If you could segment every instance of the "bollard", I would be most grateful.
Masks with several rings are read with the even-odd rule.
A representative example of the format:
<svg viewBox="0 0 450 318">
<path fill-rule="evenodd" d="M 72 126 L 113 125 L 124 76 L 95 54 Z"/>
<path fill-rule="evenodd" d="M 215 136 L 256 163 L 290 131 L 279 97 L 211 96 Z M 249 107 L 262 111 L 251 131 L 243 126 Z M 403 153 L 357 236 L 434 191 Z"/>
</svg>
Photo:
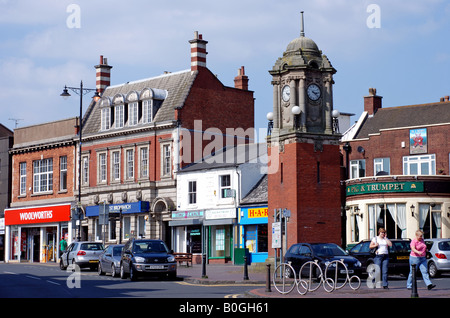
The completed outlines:
<svg viewBox="0 0 450 318">
<path fill-rule="evenodd" d="M 206 274 L 206 254 L 203 254 L 202 257 L 202 278 L 208 278 L 208 276 Z"/>
<path fill-rule="evenodd" d="M 271 273 L 270 269 L 271 265 L 269 264 L 265 265 L 267 266 L 266 285 L 266 289 L 265 292 L 271 292 L 271 288 L 270 277 L 271 276 L 270 273 Z"/>
<path fill-rule="evenodd" d="M 248 272 L 247 261 L 247 256 L 244 256 L 244 278 L 242 279 L 246 280 L 249 280 Z"/>
<path fill-rule="evenodd" d="M 417 285 L 416 268 L 416 264 L 412 264 L 411 267 L 412 267 L 411 272 L 412 270 L 412 289 L 411 298 L 419 298 L 419 296 L 417 290 Z"/>
</svg>

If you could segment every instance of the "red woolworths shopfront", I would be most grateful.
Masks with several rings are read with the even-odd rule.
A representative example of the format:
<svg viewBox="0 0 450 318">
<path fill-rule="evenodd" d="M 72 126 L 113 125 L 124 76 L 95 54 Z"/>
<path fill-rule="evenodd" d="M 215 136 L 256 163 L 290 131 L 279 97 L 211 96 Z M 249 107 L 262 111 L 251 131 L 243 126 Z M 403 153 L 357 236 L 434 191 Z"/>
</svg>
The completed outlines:
<svg viewBox="0 0 450 318">
<path fill-rule="evenodd" d="M 37 207 L 30 207 L 9 209 L 5 209 L 5 224 L 6 228 L 5 243 L 5 261 L 19 261 L 40 262 L 57 261 L 60 253 L 59 244 L 60 240 L 64 237 L 66 241 L 72 237 L 71 232 L 72 228 L 69 224 L 71 212 L 71 204 L 65 204 L 61 205 L 53 205 Z"/>
</svg>

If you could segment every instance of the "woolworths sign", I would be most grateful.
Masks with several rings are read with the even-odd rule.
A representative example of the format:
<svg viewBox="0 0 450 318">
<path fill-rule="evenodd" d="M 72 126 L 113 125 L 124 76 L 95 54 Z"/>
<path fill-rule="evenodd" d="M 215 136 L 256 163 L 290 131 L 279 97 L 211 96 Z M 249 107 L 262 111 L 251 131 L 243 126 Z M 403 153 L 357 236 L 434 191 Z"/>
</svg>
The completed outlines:
<svg viewBox="0 0 450 318">
<path fill-rule="evenodd" d="M 346 191 L 346 195 L 349 196 L 363 194 L 379 193 L 406 192 L 423 192 L 424 190 L 423 182 L 383 182 L 385 183 L 379 182 L 381 183 L 374 183 L 360 184 L 347 186 Z"/>
</svg>

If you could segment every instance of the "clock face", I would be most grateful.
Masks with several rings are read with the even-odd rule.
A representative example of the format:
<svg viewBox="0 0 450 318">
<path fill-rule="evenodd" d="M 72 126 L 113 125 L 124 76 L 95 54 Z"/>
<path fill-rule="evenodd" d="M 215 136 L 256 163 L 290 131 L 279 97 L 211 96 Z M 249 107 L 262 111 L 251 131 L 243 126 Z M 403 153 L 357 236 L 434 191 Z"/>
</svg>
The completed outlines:
<svg viewBox="0 0 450 318">
<path fill-rule="evenodd" d="M 312 101 L 316 101 L 319 99 L 321 95 L 321 91 L 318 85 L 314 84 L 312 84 L 308 86 L 307 90 L 307 94 L 310 100 L 311 99 Z"/>
<path fill-rule="evenodd" d="M 288 102 L 290 99 L 290 87 L 287 85 L 285 85 L 282 90 L 282 97 L 283 101 Z"/>
</svg>

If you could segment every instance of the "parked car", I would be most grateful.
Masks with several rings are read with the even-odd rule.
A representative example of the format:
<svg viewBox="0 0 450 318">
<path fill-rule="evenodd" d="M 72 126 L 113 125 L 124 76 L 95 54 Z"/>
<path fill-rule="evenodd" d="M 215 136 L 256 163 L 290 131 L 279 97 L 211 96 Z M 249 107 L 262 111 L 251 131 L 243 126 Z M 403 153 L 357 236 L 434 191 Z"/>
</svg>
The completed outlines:
<svg viewBox="0 0 450 318">
<path fill-rule="evenodd" d="M 430 277 L 437 277 L 442 272 L 446 271 L 450 271 L 450 239 L 426 239 L 425 241 L 429 253 L 428 264 L 428 269 Z"/>
<path fill-rule="evenodd" d="M 350 276 L 357 275 L 358 277 L 361 273 L 361 262 L 352 256 L 350 256 L 340 247 L 336 244 L 332 243 L 298 243 L 291 246 L 285 255 L 285 262 L 291 264 L 297 274 L 299 273 L 301 267 L 308 261 L 317 261 L 323 272 L 324 272 L 328 264 L 336 260 L 342 260 L 347 267 Z M 327 276 L 330 277 L 334 277 L 336 271 L 335 267 L 329 266 Z M 343 267 L 340 271 L 339 275 L 344 275 L 345 273 Z M 302 273 L 302 276 L 309 277 L 309 272 L 307 273 Z M 318 273 L 313 273 L 316 278 L 318 277 Z"/>
<path fill-rule="evenodd" d="M 103 244 L 98 242 L 93 242 L 83 241 L 81 242 L 75 242 L 69 245 L 67 249 L 60 257 L 60 267 L 63 271 L 71 264 L 76 264 L 81 268 L 88 267 L 93 270 L 97 269 L 99 261 L 99 256 L 104 249 Z"/>
<path fill-rule="evenodd" d="M 406 276 L 409 274 L 409 255 L 411 250 L 410 246 L 411 240 L 407 239 L 390 239 L 392 245 L 389 249 L 389 257 L 388 274 L 400 274 Z M 375 255 L 370 253 L 369 245 L 371 240 L 363 240 L 357 244 L 349 250 L 349 254 L 355 257 L 360 261 L 362 265 L 362 269 L 363 273 L 367 273 L 367 268 L 369 265 L 374 263 L 374 259 Z"/>
<path fill-rule="evenodd" d="M 131 280 L 136 280 L 139 276 L 148 275 L 165 275 L 172 279 L 176 278 L 177 272 L 177 264 L 174 256 L 172 255 L 173 251 L 169 251 L 166 245 L 162 240 L 138 239 L 130 239 L 125 245 L 122 254 L 120 264 L 120 275 L 122 279 L 125 279 L 128 275 Z"/>
<path fill-rule="evenodd" d="M 120 264 L 121 256 L 124 244 L 120 244 L 118 245 L 110 245 L 101 253 L 99 257 L 98 270 L 98 275 L 103 275 L 108 271 L 112 277 L 117 277 L 120 272 Z"/>
</svg>

